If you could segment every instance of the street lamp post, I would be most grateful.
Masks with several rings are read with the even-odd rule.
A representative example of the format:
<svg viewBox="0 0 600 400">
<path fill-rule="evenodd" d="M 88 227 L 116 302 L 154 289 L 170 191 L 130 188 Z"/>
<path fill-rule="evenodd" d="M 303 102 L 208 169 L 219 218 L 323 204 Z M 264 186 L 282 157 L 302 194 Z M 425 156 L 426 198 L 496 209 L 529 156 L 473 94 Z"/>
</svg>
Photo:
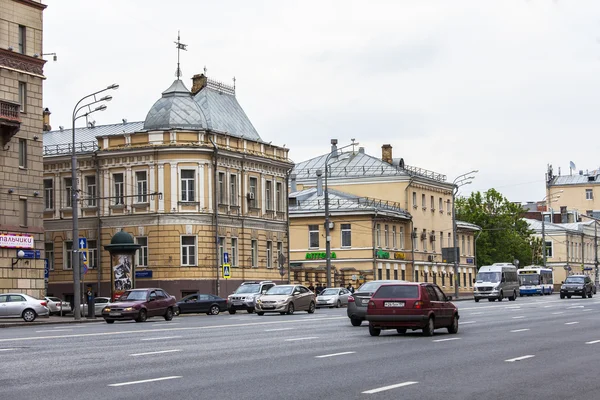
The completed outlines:
<svg viewBox="0 0 600 400">
<path fill-rule="evenodd" d="M 546 216 L 542 215 L 542 247 L 543 267 L 546 267 L 547 260 L 547 256 L 545 236 L 545 217 Z M 541 201 L 547 201 L 550 203 L 558 201 L 563 190 L 550 195 L 545 196 Z M 552 207 L 548 207 L 551 212 L 551 216 L 553 215 Z M 551 223 L 553 222 L 551 217 Z"/>
<path fill-rule="evenodd" d="M 458 191 L 459 187 L 470 184 L 475 177 L 470 175 L 478 172 L 478 170 L 474 170 L 467 173 L 460 175 L 454 179 L 453 183 L 452 200 L 453 245 L 454 261 L 454 276 L 455 280 L 454 284 L 455 288 L 455 297 L 458 298 L 459 296 L 459 286 L 460 282 L 459 267 L 459 256 L 457 236 L 456 211 L 455 210 L 455 198 Z"/>
<path fill-rule="evenodd" d="M 329 203 L 328 180 L 329 171 L 328 170 L 329 159 L 334 155 L 339 155 L 338 152 L 351 146 L 353 147 L 360 144 L 353 139 L 352 138 L 352 143 L 337 149 L 337 139 L 331 139 L 332 151 L 326 156 L 324 170 L 325 168 L 325 186 L 324 190 L 325 210 L 325 224 L 326 246 L 326 267 L 327 287 L 331 287 L 331 245 L 330 226 Z"/>
<path fill-rule="evenodd" d="M 93 109 L 92 110 L 91 105 L 111 100 L 113 96 L 105 96 L 101 98 L 95 97 L 104 91 L 117 89 L 119 87 L 116 83 L 104 89 L 88 95 L 79 100 L 74 109 L 72 116 L 72 159 L 71 192 L 71 202 L 73 223 L 72 228 L 72 268 L 74 284 L 74 307 L 73 311 L 75 320 L 80 320 L 81 318 L 80 262 L 79 244 L 78 217 L 78 192 L 77 177 L 76 173 L 77 169 L 76 139 L 75 134 L 75 123 L 77 119 L 84 117 L 98 111 L 104 111 L 107 105 L 103 104 Z M 80 106 L 83 101 L 92 98 L 94 100 Z M 80 115 L 77 113 L 87 107 L 87 111 Z"/>
</svg>

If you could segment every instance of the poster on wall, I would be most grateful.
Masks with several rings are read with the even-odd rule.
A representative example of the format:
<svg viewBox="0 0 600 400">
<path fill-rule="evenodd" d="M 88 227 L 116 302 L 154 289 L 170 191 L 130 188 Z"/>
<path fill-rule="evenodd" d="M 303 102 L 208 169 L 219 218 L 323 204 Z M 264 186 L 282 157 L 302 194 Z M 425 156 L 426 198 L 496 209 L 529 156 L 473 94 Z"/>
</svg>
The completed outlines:
<svg viewBox="0 0 600 400">
<path fill-rule="evenodd" d="M 116 254 L 112 256 L 113 274 L 113 285 L 112 290 L 113 294 L 111 298 L 115 299 L 121 296 L 125 291 L 133 288 L 133 278 L 132 255 L 120 254 Z"/>
</svg>

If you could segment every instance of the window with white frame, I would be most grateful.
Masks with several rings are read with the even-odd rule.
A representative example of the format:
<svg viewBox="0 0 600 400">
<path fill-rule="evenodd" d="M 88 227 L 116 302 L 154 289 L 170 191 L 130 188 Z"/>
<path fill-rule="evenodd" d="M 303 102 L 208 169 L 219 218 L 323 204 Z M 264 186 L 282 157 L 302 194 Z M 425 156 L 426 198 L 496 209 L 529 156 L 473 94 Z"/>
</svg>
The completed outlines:
<svg viewBox="0 0 600 400">
<path fill-rule="evenodd" d="M 351 224 L 341 224 L 341 247 L 351 247 Z"/>
<path fill-rule="evenodd" d="M 417 207 L 417 194 L 416 192 L 412 192 L 412 201 L 413 207 Z"/>
<path fill-rule="evenodd" d="M 52 242 L 46 242 L 45 245 L 45 255 L 48 261 L 48 266 L 50 271 L 54 271 L 54 243 Z"/>
<path fill-rule="evenodd" d="M 386 223 L 386 225 L 384 225 L 384 240 L 385 248 L 389 248 L 389 227 Z"/>
<path fill-rule="evenodd" d="M 434 196 L 431 196 L 430 199 L 430 207 L 433 211 L 435 209 L 434 198 Z"/>
<path fill-rule="evenodd" d="M 181 266 L 196 266 L 196 236 L 181 236 Z"/>
<path fill-rule="evenodd" d="M 238 238 L 231 238 L 230 258 L 230 262 L 231 266 L 238 266 Z"/>
<path fill-rule="evenodd" d="M 265 189 L 266 203 L 265 201 L 266 206 L 266 210 L 271 210 L 273 209 L 272 204 L 272 181 L 268 180 L 265 183 Z"/>
<path fill-rule="evenodd" d="M 218 175 L 218 203 L 221 204 L 226 204 L 226 200 L 227 196 L 226 190 L 225 173 L 223 172 L 219 172 Z"/>
<path fill-rule="evenodd" d="M 546 255 L 549 259 L 550 258 L 553 256 L 553 242 L 551 241 L 546 241 L 545 244 Z"/>
<path fill-rule="evenodd" d="M 422 245 L 423 249 L 423 251 L 427 251 L 427 230 L 425 229 L 423 229 L 421 236 Z"/>
<path fill-rule="evenodd" d="M 451 213 L 451 201 L 448 199 L 446 203 L 446 209 L 447 213 Z"/>
<path fill-rule="evenodd" d="M 19 25 L 18 28 L 18 43 L 19 53 L 24 54 L 26 53 L 26 35 L 27 27 L 23 25 Z"/>
<path fill-rule="evenodd" d="M 440 196 L 439 201 L 439 208 L 438 206 L 439 211 L 443 212 L 443 200 Z"/>
<path fill-rule="evenodd" d="M 443 249 L 444 247 L 444 233 L 442 232 L 440 232 L 440 249 Z M 450 245 L 447 246 L 450 247 Z"/>
<path fill-rule="evenodd" d="M 471 249 L 471 240 L 470 236 L 467 236 L 467 255 L 471 255 L 472 254 Z"/>
<path fill-rule="evenodd" d="M 266 250 L 267 252 L 266 263 L 266 267 L 268 268 L 272 268 L 273 266 L 272 260 L 273 248 L 273 242 L 271 241 L 267 241 L 267 246 Z"/>
<path fill-rule="evenodd" d="M 218 239 L 219 257 L 218 264 L 219 266 L 223 265 L 224 261 L 224 254 L 226 250 L 225 247 L 225 237 L 219 237 Z"/>
<path fill-rule="evenodd" d="M 250 192 L 249 207 L 252 208 L 256 208 L 257 202 L 257 189 L 258 181 L 256 177 L 250 177 L 249 180 L 249 194 Z"/>
<path fill-rule="evenodd" d="M 319 225 L 310 225 L 308 226 L 309 234 L 309 248 L 319 248 Z"/>
<path fill-rule="evenodd" d="M 231 174 L 229 178 L 229 196 L 230 202 L 228 203 L 232 206 L 237 206 L 238 202 L 237 201 L 238 192 L 237 187 L 237 177 L 235 174 Z"/>
<path fill-rule="evenodd" d="M 426 195 L 424 194 L 422 194 L 422 207 L 425 208 L 426 208 Z"/>
<path fill-rule="evenodd" d="M 195 170 L 181 170 L 181 202 L 193 202 L 195 199 Z"/>
<path fill-rule="evenodd" d="M 25 113 L 27 110 L 27 84 L 24 82 L 19 82 L 18 86 L 19 90 L 19 96 L 20 112 Z"/>
<path fill-rule="evenodd" d="M 435 231 L 432 231 L 431 234 L 430 238 L 431 242 L 432 250 L 434 253 L 436 250 L 436 245 L 435 238 L 436 240 Z"/>
<path fill-rule="evenodd" d="M 97 241 L 95 240 L 88 240 L 87 245 L 88 247 L 87 252 L 88 264 L 88 268 L 94 269 L 97 268 Z"/>
<path fill-rule="evenodd" d="M 280 212 L 283 211 L 283 194 L 282 183 L 277 181 L 276 186 L 276 211 Z"/>
<path fill-rule="evenodd" d="M 65 207 L 70 208 L 72 207 L 72 179 L 70 178 L 64 178 L 64 197 L 65 195 L 64 201 Z"/>
<path fill-rule="evenodd" d="M 281 255 L 283 255 L 283 242 L 278 242 L 277 245 L 277 261 L 279 267 Z"/>
<path fill-rule="evenodd" d="M 380 224 L 376 224 L 376 247 L 381 247 L 381 229 Z"/>
<path fill-rule="evenodd" d="M 148 265 L 148 238 L 146 237 L 136 237 L 136 243 L 141 246 L 137 253 L 138 262 L 138 266 L 143 267 L 147 267 Z"/>
<path fill-rule="evenodd" d="M 397 249 L 397 236 L 396 225 L 392 226 L 392 247 L 395 249 Z"/>
<path fill-rule="evenodd" d="M 124 177 L 123 173 L 113 174 L 113 191 L 114 205 L 124 205 Z"/>
<path fill-rule="evenodd" d="M 411 241 L 412 239 L 412 246 L 414 250 L 418 250 L 418 232 L 418 228 L 414 228 L 412 234 Z"/>
<path fill-rule="evenodd" d="M 71 241 L 64 241 L 63 256 L 63 269 L 68 270 L 72 270 L 72 258 L 73 242 Z"/>
<path fill-rule="evenodd" d="M 448 243 L 448 247 L 454 247 L 454 245 L 451 239 L 451 233 L 449 232 L 447 237 Z"/>
<path fill-rule="evenodd" d="M 96 201 L 97 196 L 96 183 L 96 176 L 92 175 L 90 175 L 85 177 L 86 191 L 85 196 L 87 200 L 87 206 L 90 207 L 95 207 L 97 204 L 97 199 Z"/>
<path fill-rule="evenodd" d="M 48 210 L 54 209 L 54 196 L 53 179 L 44 179 L 43 183 L 44 185 L 44 199 L 45 209 Z"/>
<path fill-rule="evenodd" d="M 401 226 L 399 229 L 399 247 L 400 249 L 404 249 L 404 227 Z"/>
<path fill-rule="evenodd" d="M 465 251 L 465 237 L 466 236 L 462 235 L 461 240 L 461 254 L 466 254 Z"/>
<path fill-rule="evenodd" d="M 147 194 L 148 194 L 148 190 L 147 171 L 136 171 L 135 175 L 136 179 L 136 203 L 147 203 L 148 199 Z"/>
<path fill-rule="evenodd" d="M 22 168 L 27 168 L 27 140 L 22 138 L 20 138 L 18 142 L 19 148 L 19 167 Z"/>
<path fill-rule="evenodd" d="M 593 200 L 594 196 L 593 198 L 593 189 L 586 189 L 585 192 L 586 196 L 586 200 Z"/>
<path fill-rule="evenodd" d="M 258 241 L 254 239 L 252 240 L 251 241 L 251 267 L 254 268 L 258 268 Z"/>
<path fill-rule="evenodd" d="M 28 210 L 27 199 L 19 199 L 19 208 L 20 226 L 24 226 L 22 227 L 28 226 Z"/>
</svg>

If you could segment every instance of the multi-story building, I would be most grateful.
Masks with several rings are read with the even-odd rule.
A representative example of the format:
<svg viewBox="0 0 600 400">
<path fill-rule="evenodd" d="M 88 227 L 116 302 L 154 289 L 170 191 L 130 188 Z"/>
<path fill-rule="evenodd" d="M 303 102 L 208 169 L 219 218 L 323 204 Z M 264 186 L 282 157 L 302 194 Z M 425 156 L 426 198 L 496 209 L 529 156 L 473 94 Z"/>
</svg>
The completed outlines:
<svg viewBox="0 0 600 400">
<path fill-rule="evenodd" d="M 358 198 L 392 205 L 405 216 L 388 221 L 375 206 L 372 214 L 362 213 L 370 222 L 365 225 L 370 227 L 367 236 L 374 239 L 374 243 L 363 244 L 361 274 L 352 274 L 369 279 L 389 276 L 387 270 L 397 270 L 409 280 L 430 280 L 442 284 L 450 291 L 454 290 L 454 264 L 444 257 L 442 250 L 454 248 L 452 208 L 452 192 L 455 185 L 447 182 L 444 175 L 416 167 L 405 165 L 403 159 L 393 159 L 391 145 L 382 145 L 382 159 L 366 154 L 363 148 L 342 154 L 334 143 L 330 154 L 317 157 L 297 164 L 292 175 L 292 192 L 317 187 L 317 169 L 324 172 L 327 158 L 327 188 Z M 456 243 L 460 253 L 459 270 L 461 291 L 471 291 L 473 278 L 476 274 L 475 257 L 475 235 L 481 229 L 474 225 L 457 221 Z M 311 248 L 307 240 L 312 222 L 305 218 L 300 221 L 295 214 L 291 220 L 294 231 L 305 229 L 304 239 L 292 242 L 292 261 L 297 262 L 306 253 L 316 252 L 317 248 Z M 345 224 L 343 214 L 337 213 L 338 225 Z M 336 242 L 335 231 L 332 235 L 332 248 Z M 323 223 L 317 224 L 323 233 Z M 319 215 L 324 223 L 323 211 Z M 318 251 L 323 252 L 324 242 Z M 341 260 L 337 259 L 335 263 L 339 264 Z"/>
<path fill-rule="evenodd" d="M 135 285 L 139 287 L 158 286 L 177 296 L 199 291 L 229 294 L 245 279 L 282 279 L 277 268 L 280 254 L 288 258 L 287 179 L 293 165 L 288 158 L 288 150 L 263 141 L 238 103 L 233 87 L 195 75 L 191 92 L 176 79 L 149 111 L 144 121 L 101 126 L 90 125 L 76 129 L 78 161 L 80 236 L 88 238 L 88 262 L 91 268 L 83 279 L 98 295 L 108 295 L 114 288 L 114 274 L 109 257 L 103 246 L 110 243 L 111 236 L 122 229 L 134 236 L 141 248 L 135 256 Z M 44 135 L 44 170 L 46 249 L 52 255 L 49 290 L 53 294 L 70 298 L 73 293 L 72 267 L 68 255 L 72 247 L 71 166 L 69 159 L 71 132 L 58 130 Z M 231 279 L 223 279 L 221 268 L 226 252 L 231 266 Z"/>
<path fill-rule="evenodd" d="M 27 0 L 0 0 L 0 292 L 15 291 L 29 294 L 39 298 L 45 293 L 44 268 L 44 232 L 42 220 L 43 204 L 42 175 L 42 99 L 43 67 L 45 62 L 42 58 L 43 11 L 46 6 L 39 1 Z"/>
<path fill-rule="evenodd" d="M 561 223 L 572 223 L 578 221 L 577 213 L 594 216 L 596 218 L 600 218 L 600 170 L 588 171 L 584 172 L 583 170 L 571 172 L 569 175 L 561 175 L 559 168 L 559 174 L 555 176 L 552 166 L 548 166 L 548 170 L 546 174 L 546 210 L 555 215 L 557 214 L 561 215 Z"/>
</svg>

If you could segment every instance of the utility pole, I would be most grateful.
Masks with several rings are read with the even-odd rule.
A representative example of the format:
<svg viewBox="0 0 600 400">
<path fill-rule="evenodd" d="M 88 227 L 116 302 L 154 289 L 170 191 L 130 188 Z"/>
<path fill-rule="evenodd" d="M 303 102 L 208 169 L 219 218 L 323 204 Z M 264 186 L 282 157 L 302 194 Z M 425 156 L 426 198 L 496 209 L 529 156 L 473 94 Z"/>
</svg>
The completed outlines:
<svg viewBox="0 0 600 400">
<path fill-rule="evenodd" d="M 545 217 L 542 213 L 542 243 L 543 263 L 543 267 L 546 267 L 547 257 L 546 249 L 545 232 Z"/>
</svg>

